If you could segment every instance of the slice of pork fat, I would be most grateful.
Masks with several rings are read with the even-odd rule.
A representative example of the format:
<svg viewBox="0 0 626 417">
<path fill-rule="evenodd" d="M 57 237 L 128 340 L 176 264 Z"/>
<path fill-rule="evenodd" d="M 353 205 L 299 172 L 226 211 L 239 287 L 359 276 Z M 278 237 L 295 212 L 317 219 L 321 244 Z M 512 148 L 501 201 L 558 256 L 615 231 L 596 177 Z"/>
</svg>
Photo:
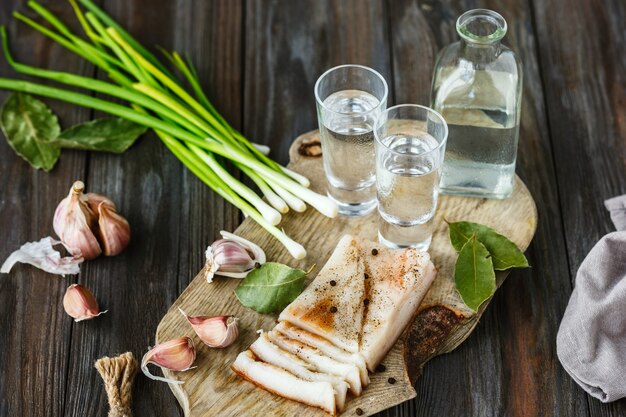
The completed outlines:
<svg viewBox="0 0 626 417">
<path fill-rule="evenodd" d="M 326 381 L 331 383 L 335 392 L 335 400 L 338 411 L 342 411 L 344 407 L 348 388 L 348 384 L 340 377 L 323 373 L 313 372 L 313 367 L 309 364 L 296 356 L 280 348 L 272 343 L 266 334 L 262 334 L 249 348 L 257 358 L 272 365 L 282 368 L 300 378 L 309 381 Z"/>
<path fill-rule="evenodd" d="M 239 354 L 231 367 L 237 374 L 258 386 L 270 392 L 280 396 L 312 406 L 318 407 L 334 416 L 336 415 L 336 411 L 335 394 L 332 386 L 329 382 L 321 381 L 312 382 L 303 380 L 284 370 L 269 364 L 257 361 L 252 352 L 247 350 Z"/>
<path fill-rule="evenodd" d="M 351 235 L 344 235 L 327 262 L 310 285 L 280 314 L 279 321 L 287 321 L 320 336 L 324 337 L 337 346 L 352 353 L 359 351 L 359 340 L 362 324 L 364 308 L 363 304 L 364 294 L 364 264 L 356 241 Z"/>
<path fill-rule="evenodd" d="M 322 372 L 338 376 L 344 379 L 349 385 L 349 389 L 352 394 L 359 396 L 362 392 L 362 387 L 359 370 L 355 365 L 342 363 L 335 360 L 324 355 L 317 349 L 292 339 L 286 337 L 278 332 L 272 331 L 268 333 L 270 341 L 277 346 L 297 356 L 315 367 L 318 372 Z"/>
<path fill-rule="evenodd" d="M 370 277 L 368 281 L 368 306 L 363 324 L 361 343 L 361 351 L 366 361 L 368 369 L 373 372 L 377 366 L 384 358 L 413 317 L 418 307 L 431 285 L 437 273 L 428 253 L 410 249 L 399 251 L 383 248 L 376 242 L 361 240 L 360 245 L 365 264 Z"/>
<path fill-rule="evenodd" d="M 286 322 L 281 322 L 273 329 L 292 339 L 297 340 L 308 345 L 319 349 L 325 355 L 340 362 L 356 365 L 359 369 L 361 382 L 364 388 L 369 384 L 369 378 L 365 360 L 363 356 L 359 353 L 351 353 L 339 348 L 323 338 Z"/>
</svg>

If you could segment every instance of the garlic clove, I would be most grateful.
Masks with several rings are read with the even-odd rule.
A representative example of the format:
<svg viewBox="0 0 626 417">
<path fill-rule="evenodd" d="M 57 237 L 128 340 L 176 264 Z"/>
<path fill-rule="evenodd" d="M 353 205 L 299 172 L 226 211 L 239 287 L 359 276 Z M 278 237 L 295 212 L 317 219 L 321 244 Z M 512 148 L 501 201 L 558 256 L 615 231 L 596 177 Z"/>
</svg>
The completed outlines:
<svg viewBox="0 0 626 417">
<path fill-rule="evenodd" d="M 212 317 L 206 316 L 188 316 L 180 307 L 179 310 L 186 318 L 199 338 L 209 347 L 218 348 L 224 348 L 232 344 L 238 336 L 238 319 L 233 316 L 216 316 Z"/>
<path fill-rule="evenodd" d="M 95 258 L 100 255 L 101 249 L 97 239 L 92 231 L 96 223 L 96 216 L 89 206 L 87 201 L 87 197 L 83 194 L 85 184 L 81 181 L 76 181 L 73 185 L 67 197 L 60 202 L 55 212 L 53 223 L 53 227 L 60 239 L 62 241 L 75 252 L 79 250 L 85 260 L 90 260 Z"/>
<path fill-rule="evenodd" d="M 117 211 L 117 208 L 113 201 L 105 196 L 99 194 L 93 193 L 86 193 L 87 202 L 90 208 L 94 213 L 98 213 L 98 206 L 103 202 L 112 209 Z"/>
<path fill-rule="evenodd" d="M 231 241 L 225 239 L 221 239 L 211 244 L 213 258 L 214 262 L 219 266 L 219 270 L 225 272 L 244 272 L 251 269 L 255 266 L 256 262 L 252 255 L 247 249 L 237 242 Z"/>
<path fill-rule="evenodd" d="M 225 231 L 221 231 L 222 239 L 215 242 L 208 247 L 206 253 L 206 258 L 205 273 L 207 281 L 210 283 L 215 275 L 236 278 L 244 278 L 252 270 L 257 266 L 266 262 L 266 256 L 263 250 L 257 245 L 239 236 Z"/>
<path fill-rule="evenodd" d="M 85 287 L 79 284 L 72 284 L 67 289 L 63 299 L 63 305 L 67 314 L 74 318 L 76 322 L 92 319 L 108 311 L 99 312 L 99 307 L 95 298 L 91 292 Z"/>
<path fill-rule="evenodd" d="M 130 227 L 126 219 L 119 215 L 115 210 L 114 205 L 110 204 L 105 200 L 99 203 L 98 209 L 99 219 L 98 217 L 99 232 L 99 236 L 103 252 L 105 256 L 115 256 L 122 252 L 128 244 L 130 240 Z"/>
<path fill-rule="evenodd" d="M 146 365 L 151 363 L 166 369 L 176 371 L 185 371 L 191 369 L 192 365 L 195 360 L 196 354 L 192 339 L 188 337 L 183 337 L 171 340 L 158 345 L 149 350 L 143 357 L 141 363 L 142 372 L 150 379 L 176 384 L 181 384 L 185 381 L 181 381 L 157 376 L 150 373 Z"/>
</svg>

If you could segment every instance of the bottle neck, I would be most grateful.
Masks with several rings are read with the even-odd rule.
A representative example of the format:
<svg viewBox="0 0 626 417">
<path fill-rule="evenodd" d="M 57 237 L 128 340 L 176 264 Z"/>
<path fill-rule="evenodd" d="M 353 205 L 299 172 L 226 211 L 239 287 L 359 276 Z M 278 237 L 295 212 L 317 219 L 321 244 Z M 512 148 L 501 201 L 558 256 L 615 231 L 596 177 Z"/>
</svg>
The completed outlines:
<svg viewBox="0 0 626 417">
<path fill-rule="evenodd" d="M 460 41 L 460 50 L 462 55 L 468 60 L 477 63 L 488 63 L 497 59 L 501 51 L 501 41 L 496 41 L 489 43 L 477 43 L 466 40 L 462 38 Z"/>
<path fill-rule="evenodd" d="M 505 36 L 507 29 L 506 21 L 501 15 L 493 11 L 485 9 L 475 9 L 467 12 L 460 16 L 456 24 L 456 28 L 461 40 L 461 52 L 469 61 L 477 63 L 487 63 L 493 61 L 499 56 L 501 49 L 500 41 Z"/>
</svg>

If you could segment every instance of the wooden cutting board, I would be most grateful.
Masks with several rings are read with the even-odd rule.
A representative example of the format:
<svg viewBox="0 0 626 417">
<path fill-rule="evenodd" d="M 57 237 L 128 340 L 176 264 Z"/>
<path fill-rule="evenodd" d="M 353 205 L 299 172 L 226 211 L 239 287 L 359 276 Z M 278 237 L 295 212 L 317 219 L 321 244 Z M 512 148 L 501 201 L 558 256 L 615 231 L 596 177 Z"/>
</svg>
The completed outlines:
<svg viewBox="0 0 626 417">
<path fill-rule="evenodd" d="M 517 177 L 512 197 L 506 200 L 494 200 L 441 196 L 435 218 L 436 228 L 430 250 L 433 262 L 439 270 L 437 278 L 420 306 L 415 318 L 383 362 L 385 371 L 371 375 L 371 382 L 361 397 L 349 399 L 342 415 L 354 416 L 358 407 L 365 417 L 417 396 L 413 386 L 425 363 L 434 356 L 451 351 L 467 338 L 476 325 L 488 302 L 476 313 L 467 309 L 454 288 L 453 275 L 456 253 L 449 243 L 447 227 L 442 217 L 452 221 L 467 220 L 489 225 L 509 238 L 525 251 L 536 230 L 537 212 L 533 198 L 521 180 Z M 156 343 L 184 336 L 193 337 L 197 352 L 196 368 L 186 372 L 163 371 L 167 377 L 182 380 L 185 384 L 169 385 L 187 417 L 238 416 L 297 416 L 302 417 L 327 416 L 323 411 L 275 396 L 236 376 L 229 368 L 238 353 L 246 349 L 257 337 L 257 329 L 270 330 L 275 324 L 276 315 L 262 315 L 244 307 L 237 300 L 233 292 L 241 280 L 218 277 L 210 284 L 199 274 L 174 303 L 157 328 Z M 307 249 L 308 255 L 303 261 L 295 261 L 278 241 L 248 218 L 234 232 L 260 245 L 266 252 L 268 260 L 280 262 L 307 270 L 313 263 L 318 266 L 309 279 L 314 278 L 344 234 L 360 235 L 375 240 L 377 236 L 377 213 L 357 219 L 342 218 L 328 219 L 309 207 L 305 213 L 289 212 L 280 224 L 289 235 Z M 213 349 L 202 344 L 179 311 L 179 307 L 191 315 L 234 315 L 240 318 L 240 335 L 234 344 L 224 349 Z M 318 131 L 312 131 L 297 138 L 290 149 L 291 168 L 307 176 L 311 181 L 313 190 L 323 192 L 325 185 Z M 497 272 L 498 287 L 504 280 L 508 272 Z"/>
</svg>

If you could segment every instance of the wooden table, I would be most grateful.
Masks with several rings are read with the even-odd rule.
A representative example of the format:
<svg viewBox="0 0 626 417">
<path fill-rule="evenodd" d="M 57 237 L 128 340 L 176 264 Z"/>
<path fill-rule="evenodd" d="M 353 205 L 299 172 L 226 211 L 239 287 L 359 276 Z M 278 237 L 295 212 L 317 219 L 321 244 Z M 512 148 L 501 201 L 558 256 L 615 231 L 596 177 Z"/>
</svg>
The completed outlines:
<svg viewBox="0 0 626 417">
<path fill-rule="evenodd" d="M 527 254 L 533 269 L 513 272 L 495 298 L 475 332 L 457 351 L 429 362 L 417 384 L 418 398 L 385 412 L 380 416 L 626 416 L 626 400 L 604 405 L 589 396 L 571 380 L 556 359 L 555 338 L 580 262 L 599 238 L 613 229 L 602 200 L 626 192 L 626 64 L 625 3 L 620 0 L 367 1 L 105 0 L 104 7 L 144 43 L 179 50 L 193 56 L 209 96 L 229 121 L 253 140 L 272 146 L 272 156 L 285 163 L 291 139 L 317 126 L 312 85 L 326 68 L 345 63 L 367 64 L 381 72 L 390 83 L 390 103 L 428 103 L 431 75 L 437 50 L 456 39 L 455 20 L 465 10 L 482 6 L 502 12 L 510 27 L 505 42 L 518 52 L 524 64 L 524 104 L 517 170 L 536 198 L 540 216 L 537 234 Z M 132 245 L 122 256 L 85 263 L 79 277 L 59 278 L 22 265 L 0 279 L 0 416 L 104 416 L 107 405 L 102 383 L 93 366 L 95 358 L 130 350 L 139 356 L 152 344 L 156 326 L 170 305 L 203 265 L 204 249 L 222 229 L 233 230 L 242 218 L 239 213 L 192 176 L 150 132 L 122 156 L 66 150 L 52 173 L 37 172 L 13 153 L 4 140 L 0 140 L 0 261 L 23 243 L 51 234 L 53 209 L 75 179 L 84 179 L 89 190 L 111 196 L 129 220 L 133 231 Z M 9 26 L 12 48 L 19 59 L 39 66 L 104 77 L 91 66 L 9 17 L 13 10 L 26 11 L 23 0 L 1 0 L 0 22 Z M 177 416 L 181 412 L 167 385 L 138 377 L 134 393 L 135 416 Z M 92 322 L 74 323 L 63 311 L 61 300 L 67 286 L 75 280 L 91 288 L 108 314 Z M 101 116 L 85 109 L 46 100 L 60 116 L 63 126 Z M 64 0 L 44 1 L 55 12 L 73 22 L 72 12 Z M 0 75 L 14 75 L 2 59 Z"/>
</svg>

